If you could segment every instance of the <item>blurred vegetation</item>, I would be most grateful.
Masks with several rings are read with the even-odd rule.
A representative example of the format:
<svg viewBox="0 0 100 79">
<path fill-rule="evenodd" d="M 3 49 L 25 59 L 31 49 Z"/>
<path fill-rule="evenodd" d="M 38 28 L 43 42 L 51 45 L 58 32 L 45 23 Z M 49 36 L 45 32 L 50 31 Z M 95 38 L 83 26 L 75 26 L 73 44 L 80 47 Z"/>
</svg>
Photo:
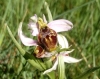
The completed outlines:
<svg viewBox="0 0 100 79">
<path fill-rule="evenodd" d="M 75 49 L 75 51 L 69 55 L 79 58 L 84 58 L 82 59 L 84 60 L 77 64 L 66 64 L 66 79 L 74 79 L 74 76 L 77 76 L 85 71 L 89 68 L 100 66 L 99 60 L 100 61 L 100 18 L 100 0 L 58 0 L 50 1 L 52 0 L 47 0 L 48 3 L 52 14 L 53 15 L 53 19 L 59 19 L 61 18 L 70 20 L 73 23 L 74 27 L 72 30 L 63 33 L 66 37 L 72 46 L 73 49 Z M 21 44 L 17 34 L 18 27 L 20 22 L 23 21 L 24 23 L 23 29 L 26 35 L 30 35 L 26 32 L 27 30 L 27 25 L 29 21 L 29 18 L 35 14 L 36 14 L 41 17 L 42 17 L 42 13 L 43 14 L 47 15 L 45 10 L 43 6 L 45 0 L 1 0 L 0 3 L 0 79 L 39 79 L 40 71 L 37 71 L 37 69 L 33 68 L 30 64 L 26 62 L 24 58 L 19 54 L 19 52 L 14 44 L 11 39 L 9 35 L 6 31 L 5 23 L 7 23 L 13 33 L 13 34 L 19 43 Z M 87 79 L 99 79 L 100 77 L 100 70 L 97 70 L 88 77 Z M 22 45 L 22 46 L 26 51 L 29 48 Z"/>
</svg>

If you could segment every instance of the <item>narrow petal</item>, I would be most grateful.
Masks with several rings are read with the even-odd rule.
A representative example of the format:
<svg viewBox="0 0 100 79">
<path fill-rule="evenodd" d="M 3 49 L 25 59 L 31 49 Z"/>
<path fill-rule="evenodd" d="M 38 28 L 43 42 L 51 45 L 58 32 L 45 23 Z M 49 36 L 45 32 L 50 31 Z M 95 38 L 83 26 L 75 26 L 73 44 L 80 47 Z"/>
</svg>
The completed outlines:
<svg viewBox="0 0 100 79">
<path fill-rule="evenodd" d="M 66 37 L 60 34 L 57 35 L 59 46 L 60 44 L 61 48 L 68 48 L 69 44 L 68 46 L 68 42 L 66 38 L 64 38 Z"/>
<path fill-rule="evenodd" d="M 61 19 L 59 20 L 50 21 L 52 22 L 48 23 L 48 27 L 49 27 L 57 32 L 67 31 L 71 29 L 72 29 L 73 25 L 70 21 L 63 19 Z"/>
<path fill-rule="evenodd" d="M 34 36 L 38 35 L 38 31 L 37 24 L 38 19 L 36 14 L 30 18 L 30 21 L 28 25 L 29 26 L 29 30 L 30 28 L 33 36 Z"/>
<path fill-rule="evenodd" d="M 64 60 L 64 62 L 69 63 L 76 63 L 82 60 L 83 59 L 76 59 L 72 57 L 68 56 L 63 56 Z"/>
<path fill-rule="evenodd" d="M 37 22 L 38 19 L 36 14 L 30 18 L 33 22 Z"/>
<path fill-rule="evenodd" d="M 39 32 L 38 31 L 37 24 L 31 21 L 30 22 L 28 25 L 30 30 L 31 28 L 31 31 L 33 36 L 37 36 Z"/>
<path fill-rule="evenodd" d="M 45 15 L 43 13 L 43 20 L 46 24 L 47 22 Z"/>
<path fill-rule="evenodd" d="M 58 63 L 58 59 L 57 59 L 54 64 L 53 67 L 43 72 L 43 74 L 46 74 L 54 70 L 56 70 Z"/>
<path fill-rule="evenodd" d="M 18 32 L 18 34 L 22 42 L 25 46 L 33 46 L 37 45 L 37 41 L 34 40 L 25 36 L 22 32 L 22 21 L 19 25 Z"/>
</svg>

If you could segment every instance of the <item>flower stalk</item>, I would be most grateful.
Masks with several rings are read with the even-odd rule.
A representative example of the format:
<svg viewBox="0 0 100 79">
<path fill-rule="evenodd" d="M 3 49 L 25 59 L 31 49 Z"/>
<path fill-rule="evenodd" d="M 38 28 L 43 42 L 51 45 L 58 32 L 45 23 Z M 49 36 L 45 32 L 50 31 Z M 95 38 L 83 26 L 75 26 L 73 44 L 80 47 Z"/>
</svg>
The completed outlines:
<svg viewBox="0 0 100 79">
<path fill-rule="evenodd" d="M 65 77 L 65 68 L 64 63 L 63 56 L 59 56 L 58 59 L 58 69 L 59 79 L 64 79 Z"/>
<path fill-rule="evenodd" d="M 23 57 L 25 54 L 25 52 L 16 40 L 13 35 L 8 26 L 7 25 L 7 29 L 10 36 L 13 41 L 20 52 Z"/>
</svg>

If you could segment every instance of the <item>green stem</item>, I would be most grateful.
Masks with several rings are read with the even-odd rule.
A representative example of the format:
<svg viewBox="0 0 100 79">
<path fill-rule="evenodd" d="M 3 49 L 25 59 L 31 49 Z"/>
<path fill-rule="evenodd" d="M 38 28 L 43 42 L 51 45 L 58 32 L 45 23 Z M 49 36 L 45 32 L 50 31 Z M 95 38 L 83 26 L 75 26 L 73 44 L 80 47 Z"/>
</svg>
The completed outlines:
<svg viewBox="0 0 100 79">
<path fill-rule="evenodd" d="M 16 46 L 22 55 L 24 56 L 25 52 L 22 48 L 18 43 L 12 34 L 12 33 L 7 25 L 7 28 L 8 32 Z"/>
<path fill-rule="evenodd" d="M 59 56 L 58 59 L 58 71 L 59 79 L 64 79 L 65 77 L 65 68 L 64 63 L 63 56 Z"/>
</svg>

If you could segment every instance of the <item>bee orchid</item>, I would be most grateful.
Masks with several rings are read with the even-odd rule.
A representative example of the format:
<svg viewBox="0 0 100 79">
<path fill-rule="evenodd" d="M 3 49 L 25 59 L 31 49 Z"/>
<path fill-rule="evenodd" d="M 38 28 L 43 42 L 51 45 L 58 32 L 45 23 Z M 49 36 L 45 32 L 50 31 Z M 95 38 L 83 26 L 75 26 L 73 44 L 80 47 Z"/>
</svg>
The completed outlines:
<svg viewBox="0 0 100 79">
<path fill-rule="evenodd" d="M 55 52 L 54 52 L 57 47 L 58 40 L 59 40 L 57 36 L 59 35 L 56 33 L 60 32 L 67 31 L 73 28 L 73 24 L 69 21 L 64 19 L 55 20 L 48 23 L 48 25 L 45 17 L 43 14 L 43 19 L 37 17 L 37 15 L 33 15 L 35 16 L 32 16 L 28 25 L 29 29 L 31 29 L 31 32 L 33 36 L 37 36 L 37 40 L 35 40 L 31 38 L 26 37 L 23 33 L 22 30 L 22 22 L 20 23 L 18 31 L 18 34 L 22 42 L 25 46 L 36 46 L 36 48 L 34 52 L 38 58 L 48 57 L 52 56 Z"/>
<path fill-rule="evenodd" d="M 52 60 L 52 56 L 55 56 L 55 62 L 52 68 L 49 69 L 43 72 L 45 73 L 42 74 L 46 74 L 52 71 L 52 70 L 56 70 L 58 63 L 58 58 L 59 56 L 63 56 L 63 58 L 64 62 L 69 63 L 75 63 L 80 61 L 80 59 L 76 59 L 72 57 L 69 56 L 69 52 L 70 53 L 74 50 L 68 51 L 64 51 L 58 52 L 56 51 L 58 44 L 61 48 L 59 49 L 67 48 L 65 49 L 69 48 L 68 42 L 66 38 L 64 38 L 66 37 L 60 34 L 57 33 L 70 30 L 73 28 L 73 24 L 69 21 L 64 19 L 55 20 L 48 23 L 47 22 L 47 21 L 44 15 L 43 14 L 43 19 L 37 17 L 37 15 L 33 15 L 35 16 L 32 16 L 30 21 L 28 25 L 28 26 L 31 30 L 31 34 L 34 36 L 37 36 L 37 40 L 35 40 L 31 38 L 26 37 L 23 33 L 22 30 L 22 22 L 20 23 L 18 31 L 18 34 L 22 42 L 25 46 L 36 46 L 36 49 L 35 47 L 34 52 L 37 58 L 51 57 Z"/>
</svg>

